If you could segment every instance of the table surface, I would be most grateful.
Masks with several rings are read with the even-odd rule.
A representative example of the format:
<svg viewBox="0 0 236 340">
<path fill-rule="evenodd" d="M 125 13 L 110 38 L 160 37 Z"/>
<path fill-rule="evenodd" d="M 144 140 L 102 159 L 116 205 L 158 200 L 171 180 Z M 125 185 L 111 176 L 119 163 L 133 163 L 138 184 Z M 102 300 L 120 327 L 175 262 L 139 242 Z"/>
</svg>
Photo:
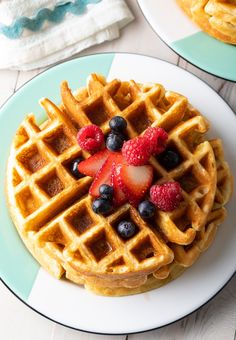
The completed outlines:
<svg viewBox="0 0 236 340">
<path fill-rule="evenodd" d="M 68 329 L 52 322 L 34 312 L 22 303 L 0 282 L 0 338 L 6 340 L 70 340 L 81 339 L 90 340 L 99 339 L 136 340 L 169 339 L 220 340 L 236 340 L 236 275 L 217 296 L 203 307 L 191 315 L 173 324 L 155 331 L 133 335 L 125 336 L 103 336 L 83 333 Z M 144 54 L 157 57 L 166 60 L 183 68 L 193 73 L 206 82 L 218 92 L 231 106 L 236 113 L 236 83 L 229 82 L 208 74 L 198 69 L 185 61 L 172 51 L 169 47 L 165 45 L 153 31 L 143 16 L 135 0 L 127 0 L 127 3 L 135 15 L 136 20 L 123 30 L 119 39 L 96 46 L 89 49 L 79 55 L 83 55 L 107 51 L 112 52 L 130 52 Z M 24 72 L 0 70 L 0 105 L 22 85 L 43 70 L 39 69 L 34 71 Z"/>
</svg>

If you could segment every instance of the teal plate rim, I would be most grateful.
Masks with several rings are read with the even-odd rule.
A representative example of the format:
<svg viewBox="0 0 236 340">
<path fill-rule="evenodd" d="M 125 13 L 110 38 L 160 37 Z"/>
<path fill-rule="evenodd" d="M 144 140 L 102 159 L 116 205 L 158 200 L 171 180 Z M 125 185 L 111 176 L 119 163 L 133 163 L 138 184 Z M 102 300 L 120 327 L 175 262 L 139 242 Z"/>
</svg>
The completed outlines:
<svg viewBox="0 0 236 340">
<path fill-rule="evenodd" d="M 186 57 L 182 55 L 178 48 L 174 48 L 173 46 L 163 39 L 161 35 L 159 35 L 147 18 L 144 13 L 142 8 L 139 2 L 139 0 L 136 0 L 136 1 L 141 12 L 146 21 L 152 30 L 165 45 L 167 46 L 175 53 L 184 60 L 193 66 L 203 71 L 212 76 L 217 77 L 226 81 L 228 81 L 234 83 L 236 82 L 236 79 L 230 79 L 223 76 L 218 75 L 203 68 L 193 62 Z M 202 80 L 201 78 L 197 76 L 197 78 L 201 79 Z M 194 74 L 192 73 L 188 71 L 189 73 Z M 163 59 L 157 58 L 161 60 Z M 222 98 L 222 99 L 224 98 L 220 95 Z M 210 87 L 214 90 L 211 86 Z M 235 47 L 236 49 L 236 44 Z"/>
<path fill-rule="evenodd" d="M 215 293 L 215 294 L 199 307 L 184 316 L 173 321 L 165 325 L 159 327 L 155 327 L 147 330 L 135 332 L 123 333 L 109 333 L 95 332 L 81 329 L 74 327 L 68 325 L 58 321 L 44 314 L 33 307 L 29 304 L 22 298 L 0 277 L 0 280 L 7 289 L 18 299 L 24 304 L 32 310 L 38 314 L 51 321 L 67 328 L 82 332 L 91 334 L 104 335 L 120 335 L 135 334 L 144 333 L 158 329 L 168 326 L 185 318 L 193 314 L 212 300 L 223 290 L 236 274 L 236 269 L 235 271 L 225 284 L 221 288 L 218 292 Z M 11 100 L 14 95 L 26 85 L 30 83 L 34 79 L 45 73 L 50 70 L 58 67 L 63 64 L 72 62 L 75 60 L 79 60 L 83 58 L 90 57 L 95 56 L 93 57 L 100 56 L 114 56 L 118 54 L 125 55 L 136 55 L 146 57 L 165 62 L 165 63 L 179 67 L 179 66 L 167 61 L 160 58 L 155 57 L 139 53 L 121 52 L 105 52 L 99 53 L 89 54 L 69 60 L 70 61 L 60 62 L 53 66 L 48 68 L 35 76 L 29 80 L 21 86 L 8 98 L 6 100 L 0 107 L 0 112 L 4 106 Z M 216 92 L 212 87 L 199 77 L 191 73 L 190 71 L 184 70 L 186 72 L 199 79 L 209 87 L 216 93 L 219 95 L 224 102 L 231 110 L 233 115 L 235 116 L 234 110 L 232 108 L 224 99 L 221 95 Z"/>
</svg>

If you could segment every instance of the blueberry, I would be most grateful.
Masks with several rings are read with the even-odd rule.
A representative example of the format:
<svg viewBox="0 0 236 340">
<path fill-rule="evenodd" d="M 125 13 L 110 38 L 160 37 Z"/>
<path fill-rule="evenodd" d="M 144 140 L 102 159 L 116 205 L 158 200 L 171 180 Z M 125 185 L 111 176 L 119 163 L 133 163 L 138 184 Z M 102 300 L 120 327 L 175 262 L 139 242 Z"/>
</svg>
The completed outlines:
<svg viewBox="0 0 236 340">
<path fill-rule="evenodd" d="M 112 186 L 106 184 L 102 184 L 99 188 L 99 192 L 102 198 L 104 198 L 108 200 L 111 200 L 113 198 L 114 190 Z"/>
<path fill-rule="evenodd" d="M 106 199 L 102 198 L 98 198 L 94 200 L 92 206 L 93 211 L 97 214 L 100 214 L 105 215 L 110 213 L 112 209 L 112 205 L 110 201 Z"/>
<path fill-rule="evenodd" d="M 110 128 L 115 131 L 122 132 L 127 128 L 127 123 L 125 119 L 123 117 L 119 116 L 115 116 L 110 120 L 109 124 Z"/>
<path fill-rule="evenodd" d="M 170 149 L 168 149 L 159 155 L 158 160 L 159 160 L 161 165 L 167 170 L 170 170 L 174 168 L 180 163 L 181 159 L 180 155 L 175 151 Z"/>
<path fill-rule="evenodd" d="M 142 218 L 147 219 L 153 217 L 155 213 L 155 205 L 151 202 L 147 200 L 142 202 L 141 202 L 138 207 L 138 209 L 139 213 Z"/>
<path fill-rule="evenodd" d="M 130 221 L 121 221 L 118 225 L 118 226 L 117 230 L 120 236 L 125 239 L 128 239 L 134 235 L 136 231 L 136 228 L 134 224 Z"/>
<path fill-rule="evenodd" d="M 70 163 L 69 167 L 70 171 L 72 174 L 73 175 L 77 178 L 79 179 L 80 178 L 85 176 L 79 172 L 78 168 L 78 164 L 82 161 L 84 160 L 81 158 L 77 158 L 75 159 Z"/>
<path fill-rule="evenodd" d="M 106 143 L 106 147 L 111 151 L 117 151 L 121 150 L 122 147 L 124 142 L 124 136 L 116 133 L 111 133 L 107 136 Z"/>
</svg>

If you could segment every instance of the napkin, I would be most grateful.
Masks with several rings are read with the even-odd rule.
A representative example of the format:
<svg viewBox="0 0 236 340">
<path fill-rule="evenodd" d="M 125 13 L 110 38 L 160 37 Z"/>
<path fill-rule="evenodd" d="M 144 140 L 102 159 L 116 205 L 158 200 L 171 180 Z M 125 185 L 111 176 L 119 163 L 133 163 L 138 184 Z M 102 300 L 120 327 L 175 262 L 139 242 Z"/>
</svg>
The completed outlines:
<svg viewBox="0 0 236 340">
<path fill-rule="evenodd" d="M 132 14 L 124 0 L 73 0 L 69 1 L 53 0 L 39 0 L 35 1 L 19 0 L 2 0 L 0 3 L 0 69 L 30 70 L 50 65 L 69 57 L 93 45 L 101 43 L 105 41 L 114 39 L 119 37 L 120 29 L 125 26 L 134 19 Z"/>
</svg>

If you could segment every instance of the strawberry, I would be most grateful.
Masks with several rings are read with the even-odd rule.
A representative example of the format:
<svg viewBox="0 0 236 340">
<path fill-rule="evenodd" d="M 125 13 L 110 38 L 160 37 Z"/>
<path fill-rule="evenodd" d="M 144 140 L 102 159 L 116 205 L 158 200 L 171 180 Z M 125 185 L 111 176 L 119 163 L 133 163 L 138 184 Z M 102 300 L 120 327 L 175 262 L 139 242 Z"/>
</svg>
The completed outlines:
<svg viewBox="0 0 236 340">
<path fill-rule="evenodd" d="M 127 199 L 124 193 L 119 186 L 117 179 L 117 175 L 116 170 L 118 165 L 114 163 L 113 162 L 112 168 L 112 172 L 111 183 L 114 189 L 114 191 L 113 202 L 115 206 L 119 206 L 127 202 Z"/>
<path fill-rule="evenodd" d="M 153 170 L 152 166 L 148 165 L 140 166 L 125 165 L 125 164 L 121 165 L 119 164 L 116 169 L 117 179 L 118 184 L 131 204 L 137 206 L 140 201 L 143 197 L 150 186 L 152 182 L 153 176 Z"/>
<path fill-rule="evenodd" d="M 93 182 L 89 190 L 90 194 L 95 197 L 99 197 L 99 188 L 102 184 L 106 184 L 111 185 L 111 181 L 112 167 L 113 163 L 116 164 L 121 163 L 123 162 L 123 158 L 121 152 L 110 152 L 109 156 L 108 157 L 100 169 L 97 173 Z"/>
<path fill-rule="evenodd" d="M 105 149 L 104 149 L 84 160 L 78 164 L 78 168 L 79 172 L 83 174 L 91 177 L 95 177 L 96 174 L 102 166 L 107 159 L 111 152 L 109 150 Z"/>
</svg>

